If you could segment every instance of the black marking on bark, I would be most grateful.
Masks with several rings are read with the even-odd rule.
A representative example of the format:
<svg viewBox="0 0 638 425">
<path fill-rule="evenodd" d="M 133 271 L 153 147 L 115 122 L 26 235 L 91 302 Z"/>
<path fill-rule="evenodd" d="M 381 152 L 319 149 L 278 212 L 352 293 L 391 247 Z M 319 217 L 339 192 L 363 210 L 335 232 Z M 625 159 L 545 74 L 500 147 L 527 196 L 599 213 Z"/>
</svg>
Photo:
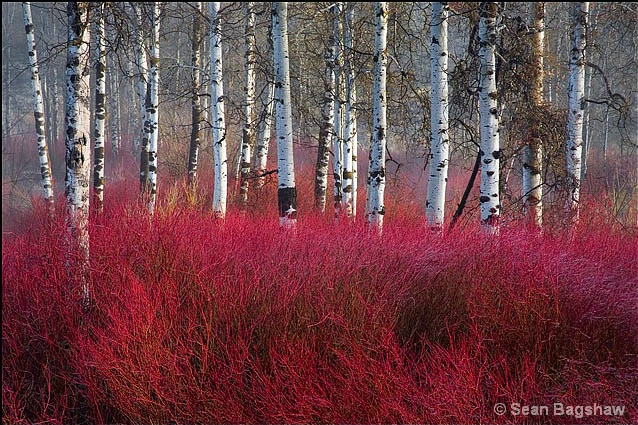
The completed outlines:
<svg viewBox="0 0 638 425">
<path fill-rule="evenodd" d="M 490 197 L 484 195 L 480 197 L 480 202 L 483 203 L 488 202 L 490 201 Z"/>
<path fill-rule="evenodd" d="M 296 187 L 288 187 L 284 188 L 278 188 L 278 202 L 279 216 L 294 219 L 296 219 L 297 213 L 297 194 Z"/>
<path fill-rule="evenodd" d="M 370 172 L 369 178 L 371 179 L 375 179 L 379 180 L 383 178 L 385 178 L 385 168 L 383 167 L 379 170 L 375 170 Z"/>
</svg>

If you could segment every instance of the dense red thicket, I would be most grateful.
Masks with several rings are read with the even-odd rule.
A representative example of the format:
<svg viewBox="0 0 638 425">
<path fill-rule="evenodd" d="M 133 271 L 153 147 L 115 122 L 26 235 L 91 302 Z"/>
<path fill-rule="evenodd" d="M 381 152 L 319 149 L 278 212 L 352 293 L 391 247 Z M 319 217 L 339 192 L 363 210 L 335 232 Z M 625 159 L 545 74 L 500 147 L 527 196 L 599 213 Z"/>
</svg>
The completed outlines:
<svg viewBox="0 0 638 425">
<path fill-rule="evenodd" d="M 91 223 L 91 310 L 85 314 L 79 306 L 77 290 L 66 285 L 64 217 L 50 224 L 42 207 L 23 220 L 27 228 L 2 238 L 3 423 L 178 424 L 209 423 L 633 423 L 638 422 L 638 248 L 636 234 L 619 228 L 594 205 L 583 207 L 583 224 L 570 233 L 549 229 L 541 235 L 510 222 L 497 237 L 483 236 L 476 225 L 461 226 L 441 237 L 429 233 L 418 205 L 410 196 L 392 197 L 382 236 L 369 232 L 361 219 L 353 223 L 311 214 L 312 177 L 300 181 L 300 218 L 295 234 L 278 229 L 275 210 L 241 215 L 232 205 L 226 221 L 214 220 L 206 198 L 188 197 L 182 187 L 164 188 L 156 214 L 151 218 L 123 191 L 108 192 L 104 214 Z M 512 405 L 624 405 L 624 416 L 514 415 Z M 273 188 L 252 197 L 251 212 L 259 205 L 277 205 Z M 505 403 L 508 411 L 500 416 L 494 412 L 495 403 Z M 210 193 L 202 180 L 201 193 Z"/>
</svg>

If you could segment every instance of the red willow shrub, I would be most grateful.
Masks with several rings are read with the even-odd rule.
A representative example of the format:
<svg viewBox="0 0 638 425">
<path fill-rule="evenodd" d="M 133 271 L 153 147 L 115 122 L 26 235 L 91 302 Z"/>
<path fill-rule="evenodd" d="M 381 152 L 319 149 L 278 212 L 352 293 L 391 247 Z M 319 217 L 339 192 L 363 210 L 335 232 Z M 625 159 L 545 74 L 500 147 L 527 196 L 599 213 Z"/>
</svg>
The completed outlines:
<svg viewBox="0 0 638 425">
<path fill-rule="evenodd" d="M 122 193 L 113 192 L 103 214 L 91 224 L 91 271 L 92 311 L 82 314 L 66 281 L 63 219 L 48 224 L 42 208 L 29 219 L 30 227 L 3 238 L 2 286 L 3 372 L 3 423 L 435 423 L 574 423 L 574 415 L 531 417 L 494 414 L 495 403 L 551 406 L 557 402 L 572 405 L 610 404 L 627 406 L 624 416 L 596 416 L 593 422 L 637 422 L 638 378 L 638 268 L 636 235 L 614 228 L 585 223 L 570 235 L 555 229 L 540 235 L 509 224 L 497 238 L 481 235 L 476 225 L 465 225 L 442 237 L 430 234 L 413 204 L 386 221 L 381 238 L 367 231 L 361 218 L 352 223 L 310 213 L 312 188 L 300 190 L 300 216 L 295 235 L 278 229 L 275 210 L 242 215 L 231 209 L 224 223 L 214 219 L 205 207 L 189 208 L 179 192 L 173 200 L 163 199 L 153 219 Z M 275 188 L 270 184 L 258 198 L 272 200 Z"/>
</svg>

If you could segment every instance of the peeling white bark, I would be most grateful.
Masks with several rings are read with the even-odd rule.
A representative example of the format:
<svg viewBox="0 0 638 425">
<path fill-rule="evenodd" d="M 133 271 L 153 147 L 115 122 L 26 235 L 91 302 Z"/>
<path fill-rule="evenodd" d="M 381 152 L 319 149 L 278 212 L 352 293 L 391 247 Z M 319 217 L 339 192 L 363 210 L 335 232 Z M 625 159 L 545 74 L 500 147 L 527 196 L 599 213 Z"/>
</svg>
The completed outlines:
<svg viewBox="0 0 638 425">
<path fill-rule="evenodd" d="M 484 230 L 489 233 L 498 233 L 500 212 L 499 185 L 499 162 L 500 155 L 499 132 L 499 120 L 497 104 L 496 69 L 495 64 L 496 20 L 499 4 L 495 2 L 481 2 L 480 7 L 479 38 L 479 57 L 480 65 L 479 100 L 481 151 L 481 173 L 480 196 L 481 223 Z"/>
<path fill-rule="evenodd" d="M 344 145 L 343 171 L 342 192 L 342 203 L 343 209 L 347 217 L 356 217 L 356 202 L 357 176 L 356 169 L 357 165 L 358 137 L 357 128 L 356 105 L 357 100 L 356 93 L 353 38 L 354 6 L 352 3 L 346 3 L 346 9 L 344 31 L 344 38 L 345 56 L 344 60 L 346 93 L 345 116 Z"/>
<path fill-rule="evenodd" d="M 191 51 L 192 78 L 191 123 L 191 137 L 189 149 L 188 165 L 188 183 L 190 188 L 194 188 L 197 177 L 197 172 L 200 143 L 200 134 L 202 117 L 201 98 L 201 74 L 200 70 L 201 64 L 201 58 L 200 54 L 201 48 L 201 38 L 200 29 L 201 23 L 200 14 L 202 10 L 202 2 L 195 2 L 195 9 L 196 9 L 193 20 Z"/>
<path fill-rule="evenodd" d="M 378 232 L 382 231 L 385 209 L 384 205 L 385 175 L 385 157 L 387 125 L 386 120 L 386 112 L 387 100 L 386 95 L 387 49 L 388 6 L 387 2 L 375 2 L 376 27 L 374 53 L 374 81 L 372 97 L 373 101 L 373 123 L 372 142 L 369 157 L 369 164 L 367 202 L 367 220 L 371 227 L 375 228 Z"/>
<path fill-rule="evenodd" d="M 256 156 L 255 167 L 257 171 L 257 187 L 260 188 L 264 185 L 264 179 L 263 175 L 266 170 L 271 133 L 271 129 L 273 120 L 274 98 L 274 82 L 268 82 L 268 88 L 269 92 L 266 104 L 264 110 L 263 126 L 260 138 L 258 142 L 255 154 Z"/>
<path fill-rule="evenodd" d="M 34 104 L 34 110 L 35 128 L 37 136 L 38 155 L 45 200 L 46 200 L 50 213 L 53 213 L 54 205 L 53 181 L 51 172 L 49 154 L 45 132 L 45 124 L 44 105 L 37 52 L 36 48 L 34 30 L 30 2 L 24 2 L 23 7 L 27 44 L 30 65 Z"/>
<path fill-rule="evenodd" d="M 341 2 L 336 2 L 331 8 L 333 17 L 334 47 L 334 77 L 335 85 L 334 108 L 333 155 L 333 204 L 335 217 L 339 217 L 341 213 L 344 146 L 344 83 L 342 62 L 343 62 L 341 45 L 342 31 L 341 16 L 343 6 Z"/>
<path fill-rule="evenodd" d="M 89 196 L 91 161 L 90 141 L 91 131 L 90 121 L 89 48 L 90 37 L 89 33 L 88 2 L 69 2 L 67 6 L 68 26 L 68 42 L 66 72 L 67 82 L 66 111 L 65 117 L 66 173 L 65 182 L 67 242 L 67 266 L 71 283 L 79 288 L 83 306 L 87 309 L 90 301 L 89 284 L 89 234 L 88 230 L 89 210 Z"/>
<path fill-rule="evenodd" d="M 580 182 L 581 168 L 583 123 L 585 103 L 585 64 L 586 28 L 589 9 L 589 2 L 579 2 L 573 4 L 573 17 L 575 26 L 573 31 L 569 65 L 570 70 L 566 154 L 566 159 L 569 194 L 566 205 L 568 220 L 573 223 L 579 220 Z"/>
<path fill-rule="evenodd" d="M 542 179 L 542 141 L 538 134 L 538 129 L 533 126 L 532 133 L 524 148 L 523 178 L 522 176 L 523 206 L 524 214 L 532 225 L 538 228 L 542 227 L 542 198 L 543 194 Z M 531 79 L 530 96 L 532 107 L 536 109 L 543 104 L 543 78 L 544 28 L 545 2 L 529 2 L 529 27 L 534 30 L 531 41 L 531 59 L 533 63 L 534 72 Z"/>
<path fill-rule="evenodd" d="M 94 145 L 93 189 L 94 187 L 95 209 L 100 213 L 103 209 L 104 179 L 105 120 L 106 114 L 105 106 L 106 86 L 106 54 L 105 39 L 104 12 L 104 3 L 100 3 L 95 10 L 97 14 L 96 33 L 96 40 L 98 56 L 96 66 L 95 112 Z"/>
<path fill-rule="evenodd" d="M 210 85 L 211 95 L 211 114 L 213 134 L 214 169 L 215 174 L 213 204 L 213 209 L 215 216 L 222 219 L 226 217 L 227 195 L 227 183 L 228 175 L 227 171 L 226 128 L 224 102 L 223 70 L 222 57 L 221 18 L 219 14 L 220 2 L 209 2 L 209 12 L 211 24 L 210 40 L 211 60 L 211 81 Z"/>
<path fill-rule="evenodd" d="M 297 205 L 294 164 L 292 120 L 290 85 L 288 39 L 287 2 L 272 2 L 272 17 L 274 57 L 276 124 L 278 160 L 278 200 L 279 222 L 281 227 L 287 229 L 295 229 L 297 219 Z"/>
<path fill-rule="evenodd" d="M 330 147 L 334 131 L 335 113 L 334 105 L 335 97 L 335 76 L 334 72 L 335 64 L 335 52 L 334 31 L 329 34 L 324 55 L 325 62 L 324 95 L 322 100 L 320 129 L 319 131 L 318 148 L 315 175 L 314 198 L 314 205 L 316 209 L 322 213 L 325 211 L 328 180 L 328 174 Z"/>
<path fill-rule="evenodd" d="M 426 216 L 429 227 L 437 232 L 442 232 L 444 227 L 446 188 L 449 157 L 448 108 L 448 21 L 449 7 L 447 2 L 432 2 L 432 17 L 430 31 L 431 38 L 430 61 L 431 88 L 430 157 L 426 207 Z"/>
<path fill-rule="evenodd" d="M 149 191 L 149 197 L 147 207 L 150 214 L 154 213 L 157 195 L 157 157 L 159 133 L 159 66 L 160 54 L 159 50 L 160 46 L 159 40 L 160 22 L 160 1 L 153 3 L 153 34 L 151 54 L 150 83 L 150 102 L 148 112 L 150 124 L 149 131 L 148 173 Z"/>
<path fill-rule="evenodd" d="M 249 183 L 251 175 L 251 171 L 250 167 L 252 150 L 255 144 L 254 113 L 256 83 L 255 78 L 256 52 L 254 2 L 245 2 L 246 23 L 245 32 L 245 86 L 244 125 L 242 137 L 241 154 L 241 172 L 240 201 L 245 208 L 248 200 Z"/>
<path fill-rule="evenodd" d="M 148 188 L 148 151 L 150 127 L 150 118 L 147 111 L 150 98 L 148 91 L 149 71 L 144 38 L 144 32 L 142 26 L 142 5 L 132 2 L 130 4 L 136 16 L 136 41 L 135 45 L 136 53 L 136 63 L 139 73 L 139 79 L 137 85 L 137 94 L 140 102 L 142 127 L 139 142 L 136 142 L 135 150 L 139 149 L 140 155 L 140 193 L 144 194 Z"/>
</svg>

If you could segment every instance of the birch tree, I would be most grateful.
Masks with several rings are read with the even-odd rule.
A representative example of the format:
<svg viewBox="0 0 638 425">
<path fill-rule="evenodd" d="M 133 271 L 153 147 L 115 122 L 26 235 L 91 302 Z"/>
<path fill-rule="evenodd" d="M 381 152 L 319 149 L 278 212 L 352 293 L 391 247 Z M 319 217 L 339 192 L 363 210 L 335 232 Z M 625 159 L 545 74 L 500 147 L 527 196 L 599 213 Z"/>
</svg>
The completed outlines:
<svg viewBox="0 0 638 425">
<path fill-rule="evenodd" d="M 449 155 L 448 110 L 448 23 L 449 7 L 447 2 L 432 2 L 432 17 L 430 29 L 431 39 L 430 59 L 431 91 L 430 148 L 430 170 L 428 178 L 426 209 L 426 216 L 429 227 L 439 233 L 443 230 L 445 214 L 445 202 Z"/>
<path fill-rule="evenodd" d="M 272 9 L 273 45 L 275 89 L 276 123 L 278 162 L 278 207 L 280 227 L 287 229 L 295 229 L 297 219 L 297 194 L 295 182 L 292 121 L 288 40 L 287 2 L 272 2 Z"/>
<path fill-rule="evenodd" d="M 583 122 L 585 103 L 584 93 L 585 77 L 585 53 L 587 17 L 589 9 L 589 2 L 579 2 L 573 4 L 573 17 L 574 27 L 572 37 L 572 45 L 569 63 L 570 72 L 568 102 L 568 111 L 566 157 L 568 188 L 568 198 L 566 204 L 567 219 L 573 223 L 578 222 L 579 214 L 580 186 Z"/>
<path fill-rule="evenodd" d="M 241 170 L 240 201 L 243 208 L 245 209 L 248 198 L 248 194 L 251 169 L 251 156 L 255 141 L 254 120 L 255 90 L 255 71 L 256 51 L 254 2 L 244 2 L 246 19 L 245 34 L 245 85 L 244 90 L 245 96 L 244 115 L 244 125 L 242 137 L 241 154 Z"/>
<path fill-rule="evenodd" d="M 134 2 L 130 3 L 132 9 L 135 13 L 136 25 L 136 40 L 135 44 L 136 56 L 136 63 L 139 74 L 139 79 L 137 85 L 137 92 L 141 109 L 141 124 L 142 122 L 141 135 L 139 144 L 140 158 L 140 193 L 143 194 L 147 192 L 148 186 L 148 152 L 150 129 L 149 131 L 150 121 L 148 115 L 148 104 L 150 100 L 150 94 L 148 89 L 149 73 L 144 36 L 141 5 Z"/>
<path fill-rule="evenodd" d="M 498 13 L 498 2 L 481 2 L 479 8 L 480 19 L 479 24 L 479 97 L 481 170 L 480 201 L 481 223 L 484 231 L 491 233 L 498 233 L 498 225 L 500 213 L 499 186 L 499 161 L 500 155 L 498 110 L 497 104 L 496 69 L 495 63 L 496 21 Z"/>
<path fill-rule="evenodd" d="M 27 44 L 28 53 L 30 64 L 34 104 L 34 113 L 35 127 L 37 138 L 38 154 L 45 201 L 51 215 L 54 210 L 54 201 L 53 182 L 50 164 L 48 147 L 45 133 L 46 133 L 44 110 L 44 105 L 38 59 L 35 41 L 34 28 L 32 17 L 30 2 L 23 2 L 23 7 Z"/>
<path fill-rule="evenodd" d="M 260 138 L 259 138 L 255 152 L 255 166 L 257 177 L 257 187 L 260 188 L 264 186 L 264 173 L 266 172 L 268 153 L 271 135 L 271 128 L 273 119 L 274 99 L 274 93 L 275 87 L 274 82 L 268 82 L 268 95 L 263 113 L 263 125 Z"/>
<path fill-rule="evenodd" d="M 222 56 L 221 17 L 219 16 L 220 2 L 210 2 L 209 4 L 211 60 L 211 76 L 210 81 L 211 99 L 214 161 L 214 170 L 215 176 L 213 202 L 213 210 L 216 217 L 222 219 L 226 216 L 227 193 L 227 162 L 226 139 L 226 124 L 225 119 Z"/>
<path fill-rule="evenodd" d="M 105 135 L 105 119 L 106 111 L 105 107 L 106 85 L 106 59 L 104 13 L 104 3 L 100 3 L 95 9 L 97 15 L 96 20 L 96 42 L 97 46 L 96 77 L 95 100 L 94 153 L 93 184 L 95 205 L 96 211 L 101 212 L 103 208 L 104 178 L 104 157 Z"/>
<path fill-rule="evenodd" d="M 341 213 L 342 195 L 343 159 L 344 121 L 344 89 L 341 40 L 342 26 L 341 22 L 342 6 L 342 2 L 336 2 L 331 8 L 333 17 L 334 45 L 334 68 L 335 82 L 334 115 L 333 150 L 333 175 L 334 193 L 333 204 L 335 217 L 339 217 Z"/>
<path fill-rule="evenodd" d="M 524 156 L 522 184 L 524 213 L 530 223 L 539 228 L 542 226 L 542 198 L 543 194 L 542 179 L 542 141 L 538 132 L 537 125 L 532 124 L 529 141 L 524 147 Z M 531 49 L 531 62 L 532 70 L 529 93 L 532 110 L 538 110 L 544 101 L 543 88 L 543 76 L 544 28 L 545 2 L 529 2 L 530 14 L 529 26 L 532 30 Z"/>
<path fill-rule="evenodd" d="M 160 45 L 159 41 L 160 21 L 160 2 L 153 2 L 153 20 L 152 25 L 153 31 L 151 55 L 150 82 L 150 100 L 147 110 L 147 114 L 149 121 L 148 173 L 149 191 L 148 210 L 150 214 L 154 214 L 157 192 L 157 155 L 159 131 L 159 113 L 158 109 L 159 103 L 159 51 Z"/>
<path fill-rule="evenodd" d="M 369 169 L 367 182 L 368 186 L 367 197 L 367 220 L 370 226 L 381 232 L 383 224 L 383 219 L 385 212 L 384 201 L 385 179 L 386 123 L 386 109 L 387 105 L 386 90 L 386 73 L 388 56 L 386 48 L 387 42 L 388 10 L 388 2 L 376 2 L 374 7 L 376 18 L 375 41 L 373 58 L 374 64 L 374 79 L 372 96 L 373 106 L 373 124 L 372 139 L 369 157 Z"/>
<path fill-rule="evenodd" d="M 65 184 L 67 243 L 67 265 L 70 282 L 80 288 L 83 306 L 87 308 L 90 302 L 89 283 L 89 234 L 88 230 L 89 208 L 89 195 L 91 162 L 90 141 L 91 131 L 90 127 L 89 50 L 90 36 L 88 14 L 88 2 L 67 2 L 68 30 L 67 61 L 66 65 L 67 87 L 65 122 L 66 169 Z"/>
<path fill-rule="evenodd" d="M 115 63 L 115 54 L 111 53 L 107 57 L 108 69 L 112 70 L 107 74 L 109 85 L 109 122 L 111 145 L 113 154 L 116 164 L 120 165 L 121 157 L 120 158 L 121 140 L 121 132 L 120 128 L 121 124 L 121 115 L 119 97 L 119 80 L 117 70 Z M 130 108 L 134 108 L 135 104 L 133 101 Z"/>
<path fill-rule="evenodd" d="M 323 213 L 325 211 L 327 186 L 328 182 L 328 173 L 330 146 L 334 131 L 335 111 L 334 107 L 335 97 L 335 47 L 334 32 L 330 32 L 324 54 L 325 62 L 324 85 L 324 95 L 322 101 L 317 157 L 315 173 L 314 200 L 315 209 Z"/>
<path fill-rule="evenodd" d="M 189 187 L 192 191 L 195 187 L 197 175 L 198 160 L 200 144 L 200 138 L 202 117 L 201 98 L 201 75 L 200 71 L 201 63 L 201 37 L 200 28 L 202 24 L 200 16 L 202 9 L 202 2 L 196 2 L 193 21 L 191 47 L 192 49 L 191 61 L 192 69 L 192 91 L 191 110 L 192 122 L 188 161 L 188 176 L 187 178 Z"/>
<path fill-rule="evenodd" d="M 343 164 L 342 197 L 342 202 L 343 210 L 347 217 L 356 217 L 356 212 L 357 157 L 358 145 L 357 121 L 356 112 L 356 104 L 357 100 L 356 93 L 354 55 L 353 30 L 354 18 L 354 5 L 351 3 L 346 3 L 344 34 L 344 67 L 346 96 L 345 101 L 345 123 L 343 151 L 344 149 Z"/>
</svg>

